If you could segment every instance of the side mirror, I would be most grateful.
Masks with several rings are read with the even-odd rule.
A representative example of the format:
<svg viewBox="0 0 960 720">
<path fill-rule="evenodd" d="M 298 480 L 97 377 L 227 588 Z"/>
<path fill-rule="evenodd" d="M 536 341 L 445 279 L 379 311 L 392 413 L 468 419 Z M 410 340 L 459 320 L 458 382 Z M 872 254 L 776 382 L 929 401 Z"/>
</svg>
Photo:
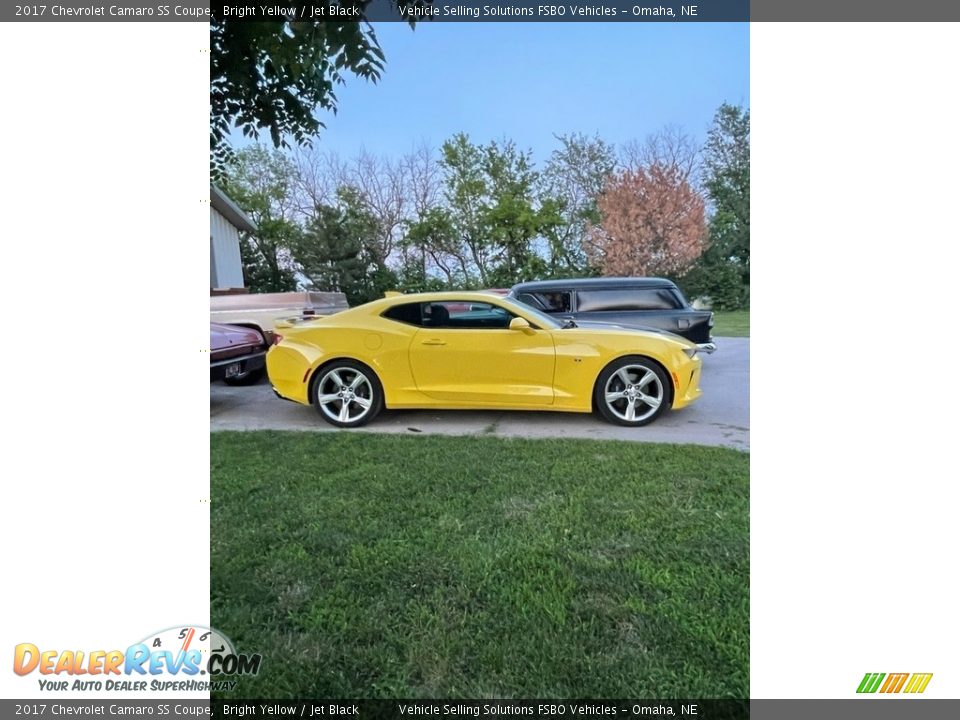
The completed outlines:
<svg viewBox="0 0 960 720">
<path fill-rule="evenodd" d="M 509 327 L 512 330 L 526 331 L 530 331 L 531 327 L 528 321 L 521 317 L 514 317 L 511 321 Z"/>
</svg>

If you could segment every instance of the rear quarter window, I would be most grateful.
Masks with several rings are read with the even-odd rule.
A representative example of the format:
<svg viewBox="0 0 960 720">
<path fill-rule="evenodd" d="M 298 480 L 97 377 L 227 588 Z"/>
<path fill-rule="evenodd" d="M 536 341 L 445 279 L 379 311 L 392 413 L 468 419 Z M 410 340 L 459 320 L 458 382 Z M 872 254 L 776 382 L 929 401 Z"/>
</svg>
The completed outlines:
<svg viewBox="0 0 960 720">
<path fill-rule="evenodd" d="M 422 326 L 422 314 L 421 303 L 409 303 L 391 307 L 382 313 L 382 317 L 415 326 Z"/>
<path fill-rule="evenodd" d="M 554 313 L 569 312 L 571 308 L 571 293 L 568 291 L 561 291 L 534 292 L 525 292 L 521 293 L 517 296 L 517 300 L 525 304 L 548 313 Z"/>
</svg>

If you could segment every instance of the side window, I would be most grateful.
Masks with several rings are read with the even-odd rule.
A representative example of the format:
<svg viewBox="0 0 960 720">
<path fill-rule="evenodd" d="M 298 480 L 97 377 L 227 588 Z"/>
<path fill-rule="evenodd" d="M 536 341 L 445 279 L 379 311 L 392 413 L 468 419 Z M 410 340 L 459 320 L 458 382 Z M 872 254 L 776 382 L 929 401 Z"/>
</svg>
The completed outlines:
<svg viewBox="0 0 960 720">
<path fill-rule="evenodd" d="M 676 286 L 672 291 L 680 307 L 687 308 L 690 304 L 686 297 L 680 288 Z"/>
<path fill-rule="evenodd" d="M 517 301 L 534 308 L 543 311 L 547 310 L 534 294 L 530 293 L 522 293 L 517 296 Z"/>
<path fill-rule="evenodd" d="M 507 310 L 498 306 L 486 303 L 469 301 L 460 302 L 456 301 L 446 301 L 425 304 L 423 310 L 423 327 L 432 327 L 454 329 L 507 329 L 514 315 Z"/>
<path fill-rule="evenodd" d="M 569 312 L 571 308 L 571 293 L 567 291 L 535 292 L 533 295 L 539 304 L 533 306 L 543 310 L 548 313 L 562 313 Z"/>
<path fill-rule="evenodd" d="M 401 305 L 394 306 L 385 311 L 381 316 L 403 323 L 416 326 L 423 326 L 422 310 L 422 303 L 411 303 Z"/>
<path fill-rule="evenodd" d="M 627 288 L 625 289 L 611 289 L 581 290 L 578 294 L 579 311 L 583 312 L 596 311 L 633 311 L 656 310 L 672 310 L 680 307 L 678 300 L 670 288 Z"/>
</svg>

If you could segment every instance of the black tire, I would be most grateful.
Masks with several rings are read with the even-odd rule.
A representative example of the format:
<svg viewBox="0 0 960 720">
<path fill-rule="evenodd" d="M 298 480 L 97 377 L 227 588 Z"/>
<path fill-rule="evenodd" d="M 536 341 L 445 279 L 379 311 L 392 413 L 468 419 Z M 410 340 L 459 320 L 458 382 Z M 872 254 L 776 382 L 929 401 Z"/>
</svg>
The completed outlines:
<svg viewBox="0 0 960 720">
<path fill-rule="evenodd" d="M 643 356 L 627 356 L 612 362 L 598 376 L 594 390 L 594 405 L 601 417 L 614 424 L 632 427 L 644 426 L 654 421 L 672 404 L 672 387 L 666 373 L 659 364 Z M 616 399 L 608 400 L 608 392 L 610 396 L 617 395 Z"/>
<path fill-rule="evenodd" d="M 257 384 L 263 379 L 265 372 L 264 368 L 258 368 L 258 369 L 236 376 L 224 379 L 225 384 L 232 386 L 247 386 Z"/>
<path fill-rule="evenodd" d="M 318 369 L 311 384 L 311 402 L 323 419 L 336 427 L 347 428 L 359 427 L 372 421 L 381 411 L 384 405 L 384 396 L 381 383 L 372 369 L 360 362 L 344 359 L 332 361 Z"/>
</svg>

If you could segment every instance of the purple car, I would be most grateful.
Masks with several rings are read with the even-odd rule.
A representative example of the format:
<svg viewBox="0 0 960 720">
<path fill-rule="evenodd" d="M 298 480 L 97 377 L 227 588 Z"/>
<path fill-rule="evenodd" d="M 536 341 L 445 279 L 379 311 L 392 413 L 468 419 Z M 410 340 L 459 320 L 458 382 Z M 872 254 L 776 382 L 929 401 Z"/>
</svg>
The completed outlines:
<svg viewBox="0 0 960 720">
<path fill-rule="evenodd" d="M 257 330 L 242 326 L 210 323 L 210 342 L 211 364 L 210 376 L 211 382 L 222 380 L 230 385 L 249 385 L 258 382 L 263 376 L 268 345 L 263 335 Z"/>
</svg>

